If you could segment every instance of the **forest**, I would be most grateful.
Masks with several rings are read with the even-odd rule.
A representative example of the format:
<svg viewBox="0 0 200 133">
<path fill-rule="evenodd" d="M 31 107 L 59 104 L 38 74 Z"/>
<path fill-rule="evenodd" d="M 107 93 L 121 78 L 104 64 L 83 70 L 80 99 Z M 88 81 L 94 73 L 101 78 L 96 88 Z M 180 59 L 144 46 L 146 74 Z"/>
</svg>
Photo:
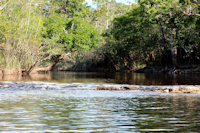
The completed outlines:
<svg viewBox="0 0 200 133">
<path fill-rule="evenodd" d="M 162 70 L 168 68 L 175 69 L 198 68 L 200 64 L 200 1 L 194 0 L 138 0 L 135 4 L 131 3 L 128 5 L 122 3 L 118 3 L 114 0 L 92 0 L 96 7 L 94 8 L 90 6 L 83 0 L 0 0 L 0 74 L 28 74 L 41 71 L 57 70 L 106 71 L 121 71 L 126 70 L 133 71 L 147 66 L 153 70 L 157 69 Z"/>
</svg>

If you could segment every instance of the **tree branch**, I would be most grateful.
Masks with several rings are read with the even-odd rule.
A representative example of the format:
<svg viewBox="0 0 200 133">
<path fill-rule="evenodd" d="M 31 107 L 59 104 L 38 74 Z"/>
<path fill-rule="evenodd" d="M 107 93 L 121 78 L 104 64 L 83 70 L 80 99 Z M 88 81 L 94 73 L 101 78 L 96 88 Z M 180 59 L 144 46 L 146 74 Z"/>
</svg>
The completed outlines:
<svg viewBox="0 0 200 133">
<path fill-rule="evenodd" d="M 187 16 L 200 16 L 200 14 L 187 13 L 186 12 L 182 10 L 183 14 Z"/>
</svg>

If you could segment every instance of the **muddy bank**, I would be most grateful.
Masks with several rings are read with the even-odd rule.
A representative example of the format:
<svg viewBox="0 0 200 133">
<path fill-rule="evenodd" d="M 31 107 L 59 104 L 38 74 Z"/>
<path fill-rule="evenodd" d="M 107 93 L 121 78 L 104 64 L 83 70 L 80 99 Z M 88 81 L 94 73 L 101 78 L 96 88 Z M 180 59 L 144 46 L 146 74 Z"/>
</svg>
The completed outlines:
<svg viewBox="0 0 200 133">
<path fill-rule="evenodd" d="M 167 86 L 150 86 L 132 85 L 124 85 L 106 84 L 102 85 L 96 84 L 92 84 L 74 83 L 57 83 L 39 82 L 27 82 L 23 83 L 17 82 L 0 82 L 0 90 L 11 91 L 15 91 L 24 90 L 28 91 L 33 90 L 67 90 L 71 89 L 82 90 L 101 90 L 120 91 L 148 91 L 166 93 L 175 93 L 194 94 L 200 94 L 200 85 L 185 85 Z"/>
</svg>

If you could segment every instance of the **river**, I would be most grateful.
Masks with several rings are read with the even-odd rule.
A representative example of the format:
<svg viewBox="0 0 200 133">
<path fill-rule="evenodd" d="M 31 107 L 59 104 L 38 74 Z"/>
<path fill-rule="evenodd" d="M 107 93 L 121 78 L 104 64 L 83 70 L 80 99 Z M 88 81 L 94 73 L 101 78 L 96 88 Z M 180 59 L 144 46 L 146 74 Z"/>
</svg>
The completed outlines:
<svg viewBox="0 0 200 133">
<path fill-rule="evenodd" d="M 123 132 L 150 132 L 154 131 L 167 132 L 200 132 L 200 95 L 194 94 L 182 94 L 162 93 L 135 91 L 106 91 L 92 90 L 91 86 L 102 84 L 108 84 L 119 85 L 123 84 L 162 85 L 166 85 L 181 84 L 181 82 L 191 81 L 196 84 L 200 83 L 198 78 L 193 75 L 187 76 L 188 78 L 179 77 L 175 78 L 168 75 L 155 75 L 135 74 L 131 73 L 121 74 L 83 73 L 77 73 L 69 72 L 63 73 L 60 72 L 56 73 L 42 74 L 39 76 L 35 76 L 23 78 L 16 78 L 10 77 L 11 83 L 15 84 L 16 81 L 27 82 L 18 84 L 24 84 L 13 89 L 14 88 L 5 87 L 0 89 L 0 132 Z M 39 84 L 47 87 L 51 85 L 51 89 L 28 89 L 30 86 L 22 86 L 28 84 L 38 87 Z M 66 84 L 75 87 L 72 89 L 58 89 L 58 87 Z M 82 86 L 86 86 L 86 89 L 77 88 L 75 86 L 77 85 Z M 168 82 L 160 78 L 162 77 L 166 78 L 168 76 L 173 78 L 167 78 Z M 3 80 L 9 80 L 8 78 Z M 188 82 L 187 84 L 192 84 Z"/>
<path fill-rule="evenodd" d="M 15 75 L 4 76 L 0 77 L 0 81 L 39 81 L 52 82 L 67 83 L 71 82 L 86 83 L 96 83 L 100 84 L 107 83 L 121 84 L 140 85 L 200 85 L 200 75 L 198 74 L 189 74 L 177 75 L 157 74 L 153 74 L 133 73 L 119 73 L 121 72 L 115 73 L 107 73 L 87 72 L 48 72 L 50 73 L 37 74 L 24 77 L 19 76 Z"/>
</svg>

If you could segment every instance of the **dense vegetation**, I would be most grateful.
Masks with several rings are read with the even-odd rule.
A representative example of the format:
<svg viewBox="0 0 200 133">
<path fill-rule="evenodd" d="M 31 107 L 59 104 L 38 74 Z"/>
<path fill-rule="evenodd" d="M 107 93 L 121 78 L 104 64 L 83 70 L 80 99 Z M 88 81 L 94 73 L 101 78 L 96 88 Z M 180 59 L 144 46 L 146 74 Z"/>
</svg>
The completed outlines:
<svg viewBox="0 0 200 133">
<path fill-rule="evenodd" d="M 108 30 L 106 34 L 109 38 L 113 38 L 113 43 L 109 43 L 110 47 L 112 47 L 113 55 L 117 56 L 119 63 L 122 59 L 125 66 L 129 67 L 132 65 L 137 64 L 137 62 L 143 62 L 147 65 L 156 66 L 179 67 L 182 65 L 194 64 L 198 64 L 200 55 L 199 50 L 200 35 L 199 24 L 200 20 L 199 11 L 199 3 L 194 3 L 197 1 L 190 1 L 158 0 L 141 0 L 138 5 L 135 5 L 133 9 L 129 12 L 124 15 L 116 17 L 113 22 L 113 26 Z M 115 57 L 115 64 L 117 62 Z"/>
<path fill-rule="evenodd" d="M 113 70 L 132 70 L 144 64 L 155 67 L 180 67 L 186 65 L 199 64 L 200 54 L 200 21 L 199 6 L 200 2 L 192 0 L 141 0 L 136 4 L 126 5 L 122 3 L 117 3 L 113 0 L 92 0 L 98 6 L 95 8 L 90 8 L 84 0 L 50 0 L 46 1 L 34 0 L 30 1 L 24 0 L 2 0 L 0 3 L 0 68 L 5 72 L 14 69 L 20 73 L 22 69 L 25 72 L 30 73 L 34 68 L 43 63 L 57 59 L 62 55 L 70 55 L 72 64 L 74 68 L 78 66 L 82 69 L 93 68 L 110 68 Z M 67 56 L 61 65 L 65 65 Z"/>
</svg>

